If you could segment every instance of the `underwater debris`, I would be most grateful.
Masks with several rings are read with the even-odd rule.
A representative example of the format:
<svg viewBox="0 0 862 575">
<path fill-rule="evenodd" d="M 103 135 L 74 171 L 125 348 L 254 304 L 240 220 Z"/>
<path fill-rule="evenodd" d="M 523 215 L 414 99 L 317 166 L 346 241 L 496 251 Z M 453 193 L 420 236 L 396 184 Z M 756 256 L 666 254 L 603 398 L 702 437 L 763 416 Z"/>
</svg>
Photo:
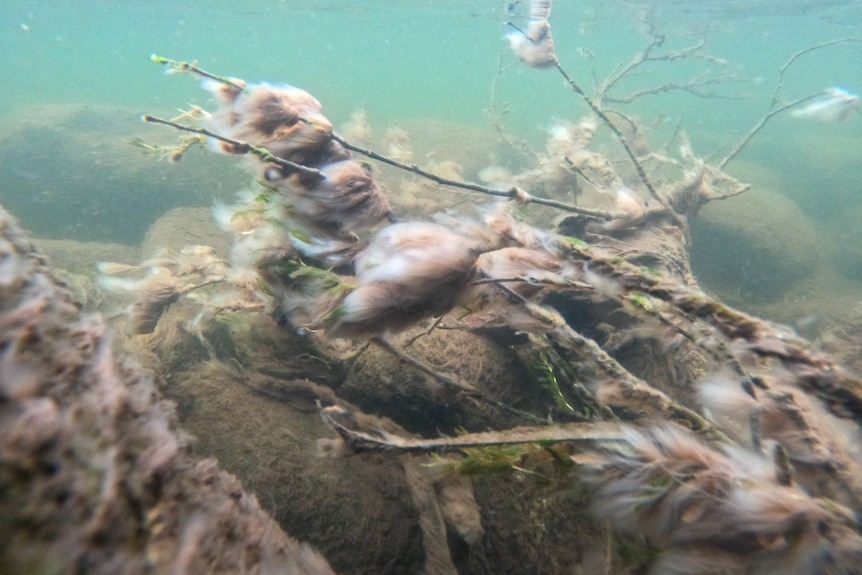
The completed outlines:
<svg viewBox="0 0 862 575">
<path fill-rule="evenodd" d="M 353 231 L 369 227 L 380 222 L 392 213 L 391 205 L 377 182 L 373 178 L 370 166 L 354 160 L 342 160 L 323 165 L 320 169 L 323 179 L 314 183 L 307 187 L 298 186 L 293 188 L 295 195 L 291 203 L 298 214 L 326 228 L 342 232 Z M 277 182 L 275 188 L 282 189 Z"/>
<path fill-rule="evenodd" d="M 231 139 L 264 148 L 273 156 L 317 171 L 294 171 L 288 166 L 258 162 L 252 168 L 276 192 L 283 195 L 293 213 L 293 219 L 312 222 L 331 236 L 375 225 L 391 214 L 391 206 L 383 191 L 373 178 L 369 167 L 350 159 L 349 153 L 333 138 L 332 125 L 322 112 L 322 105 L 309 92 L 287 85 L 274 86 L 263 83 L 250 85 L 213 116 L 212 130 Z M 222 140 L 212 140 L 217 149 L 226 153 L 237 153 L 235 146 Z"/>
<path fill-rule="evenodd" d="M 249 85 L 233 99 L 223 103 L 224 107 L 213 115 L 209 125 L 212 130 L 221 135 L 259 147 L 264 147 L 275 156 L 309 165 L 308 157 L 325 149 L 331 141 L 332 125 L 322 113 L 322 105 L 306 91 L 287 85 L 275 86 L 265 83 Z M 211 140 L 211 146 L 215 151 L 230 154 L 239 152 L 232 146 L 222 141 Z M 300 153 L 304 156 L 298 159 L 293 156 Z M 204 87 L 212 86 L 212 82 L 207 82 Z"/>
<path fill-rule="evenodd" d="M 401 331 L 425 316 L 443 314 L 453 306 L 475 272 L 475 264 L 480 251 L 480 245 L 474 240 L 456 233 L 441 224 L 413 222 L 393 224 L 380 231 L 357 257 L 355 266 L 356 288 L 348 294 L 328 320 L 327 333 L 334 337 L 373 336 Z"/>
<path fill-rule="evenodd" d="M 563 263 L 560 258 L 544 250 L 515 247 L 508 247 L 484 253 L 479 257 L 478 266 L 482 276 L 491 279 L 504 281 L 514 279 L 520 279 L 524 281 L 515 283 L 509 286 L 511 290 L 525 297 L 535 293 L 543 283 L 565 283 L 565 280 L 558 279 L 563 271 Z M 571 278 L 571 273 L 566 275 Z"/>
<path fill-rule="evenodd" d="M 351 113 L 349 120 L 344 124 L 339 131 L 346 139 L 361 145 L 366 145 L 370 143 L 372 138 L 372 129 L 370 125 L 367 112 L 365 108 L 359 108 Z"/>
<path fill-rule="evenodd" d="M 292 200 L 291 210 L 295 219 L 314 223 L 324 235 L 337 236 L 352 230 L 373 225 L 392 215 L 389 202 L 382 190 L 371 177 L 370 168 L 350 160 L 350 154 L 333 135 L 331 122 L 322 114 L 322 105 L 306 91 L 287 85 L 274 86 L 266 83 L 248 85 L 244 82 L 226 80 L 192 67 L 154 56 L 156 62 L 167 62 L 180 71 L 192 71 L 205 77 L 204 87 L 222 95 L 227 85 L 228 96 L 219 98 L 222 107 L 208 121 L 210 129 L 190 127 L 173 121 L 145 115 L 144 121 L 172 126 L 177 129 L 206 136 L 210 147 L 221 153 L 242 155 L 251 154 L 259 160 L 252 165 L 253 170 L 268 187 Z"/>
<path fill-rule="evenodd" d="M 111 262 L 100 262 L 98 266 L 100 273 L 98 283 L 105 291 L 130 294 L 135 298 L 128 311 L 134 334 L 149 334 L 155 331 L 158 321 L 169 307 L 181 298 L 205 286 L 236 280 L 235 272 L 208 246 L 186 246 L 177 253 L 167 250 L 161 250 L 138 266 L 133 266 Z M 204 297 L 198 296 L 198 300 L 207 301 Z"/>
<path fill-rule="evenodd" d="M 725 370 L 709 374 L 697 385 L 698 395 L 710 419 L 721 425 L 738 444 L 747 446 L 756 451 L 766 451 L 769 446 L 779 446 L 792 471 L 787 478 L 788 482 L 799 485 L 812 495 L 827 498 L 855 509 L 862 506 L 862 467 L 859 463 L 859 432 L 855 427 L 837 418 L 794 386 L 788 384 L 779 370 L 757 379 L 757 385 L 750 394 L 745 391 L 736 375 Z M 737 356 L 746 360 L 746 353 L 740 352 Z"/>
<path fill-rule="evenodd" d="M 177 279 L 163 268 L 158 272 L 152 275 L 146 280 L 140 283 L 136 291 L 137 300 L 132 304 L 130 322 L 135 334 L 147 334 L 153 332 L 159 319 L 169 306 L 179 298 L 180 292 L 180 285 Z"/>
<path fill-rule="evenodd" d="M 545 20 L 531 21 L 525 31 L 517 29 L 506 35 L 513 50 L 518 58 L 530 67 L 541 68 L 554 66 L 557 61 L 554 49 L 554 45 L 551 33 L 550 24 Z"/>
<path fill-rule="evenodd" d="M 520 29 L 509 23 L 513 30 L 506 36 L 514 52 L 518 58 L 530 67 L 541 68 L 556 66 L 557 62 L 551 30 L 548 20 L 550 14 L 551 0 L 531 0 L 529 19 L 525 30 Z"/>
<path fill-rule="evenodd" d="M 297 323 L 304 326 L 319 325 L 321 315 L 327 315 L 343 295 L 344 289 L 309 297 L 308 290 L 288 276 L 300 257 L 308 258 L 322 266 L 348 268 L 362 246 L 354 232 L 374 226 L 386 219 L 394 220 L 390 203 L 367 164 L 355 161 L 334 136 L 331 122 L 323 115 L 321 103 L 306 91 L 288 85 L 250 84 L 240 81 L 227 82 L 211 74 L 195 71 L 205 77 L 204 86 L 218 95 L 221 107 L 208 122 L 210 129 L 200 130 L 150 117 L 147 120 L 206 135 L 214 149 L 222 153 L 243 155 L 252 152 L 257 159 L 249 166 L 259 178 L 258 189 L 241 193 L 238 203 L 230 206 L 217 205 L 213 212 L 222 228 L 236 233 L 231 257 L 232 271 L 229 277 L 243 290 L 262 292 L 274 300 L 280 313 L 297 316 Z M 366 129 L 366 118 L 353 118 Z M 156 310 L 152 304 L 141 309 Z"/>
<path fill-rule="evenodd" d="M 798 488 L 778 483 L 776 465 L 753 452 L 731 447 L 717 450 L 692 437 L 688 432 L 668 424 L 647 429 L 623 428 L 624 442 L 607 443 L 584 459 L 581 478 L 596 489 L 595 516 L 608 520 L 621 534 L 638 539 L 658 553 L 648 572 L 657 574 L 704 575 L 724 573 L 768 574 L 779 573 L 806 575 L 814 573 L 841 572 L 856 565 L 862 555 L 862 540 L 856 532 L 853 512 L 834 503 L 826 504 Z"/>
<path fill-rule="evenodd" d="M 387 130 L 384 136 L 383 145 L 386 155 L 396 161 L 403 162 L 409 162 L 413 161 L 413 152 L 412 145 L 409 133 L 404 128 L 398 127 L 392 127 Z"/>
<path fill-rule="evenodd" d="M 790 115 L 795 118 L 816 120 L 825 122 L 844 121 L 854 112 L 859 113 L 860 97 L 836 86 L 825 90 L 823 94 L 805 106 L 796 108 L 791 111 Z"/>
</svg>

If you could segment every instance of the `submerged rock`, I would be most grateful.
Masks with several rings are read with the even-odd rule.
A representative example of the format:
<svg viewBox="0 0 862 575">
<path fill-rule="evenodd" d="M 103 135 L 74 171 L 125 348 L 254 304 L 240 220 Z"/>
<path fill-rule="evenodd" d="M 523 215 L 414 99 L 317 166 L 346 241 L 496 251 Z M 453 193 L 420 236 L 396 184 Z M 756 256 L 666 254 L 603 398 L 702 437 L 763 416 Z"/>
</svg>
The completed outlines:
<svg viewBox="0 0 862 575">
<path fill-rule="evenodd" d="M 818 260 L 823 252 L 823 245 L 807 215 L 792 201 L 777 192 L 758 188 L 728 202 L 706 206 L 692 226 L 691 260 L 694 272 L 702 283 L 733 305 L 744 305 L 776 299 L 793 288 L 795 283 L 814 271 Z"/>
<path fill-rule="evenodd" d="M 38 237 L 132 244 L 139 243 L 150 224 L 170 208 L 189 205 L 210 206 L 213 197 L 228 199 L 246 183 L 245 172 L 232 163 L 207 160 L 197 149 L 187 153 L 179 167 L 166 161 L 156 161 L 160 152 L 146 153 L 142 146 L 175 145 L 178 136 L 156 131 L 140 122 L 139 113 L 133 110 L 76 105 L 30 107 L 0 127 L 0 165 L 7 166 L 0 176 L 0 201 L 19 218 L 23 227 Z"/>
</svg>

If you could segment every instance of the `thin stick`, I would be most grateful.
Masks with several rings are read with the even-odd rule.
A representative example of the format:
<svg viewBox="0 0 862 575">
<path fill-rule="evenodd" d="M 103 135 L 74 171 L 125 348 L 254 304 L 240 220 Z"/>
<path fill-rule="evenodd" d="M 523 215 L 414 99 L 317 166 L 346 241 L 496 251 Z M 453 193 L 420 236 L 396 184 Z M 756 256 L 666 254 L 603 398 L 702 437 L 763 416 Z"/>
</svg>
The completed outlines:
<svg viewBox="0 0 862 575">
<path fill-rule="evenodd" d="M 347 149 L 431 180 L 439 184 L 519 201 L 523 203 L 530 202 L 597 219 L 608 220 L 614 219 L 615 215 L 604 211 L 578 207 L 549 199 L 534 197 L 519 187 L 513 186 L 506 190 L 500 190 L 474 184 L 455 181 L 437 176 L 421 169 L 414 164 L 407 164 L 388 158 L 373 151 L 351 144 L 334 133 L 331 137 Z M 255 147 L 250 144 L 225 137 L 205 129 L 189 127 L 166 119 L 145 115 L 143 121 L 167 125 L 177 129 L 204 135 L 233 145 L 239 153 L 251 153 L 262 161 L 276 164 L 290 171 L 307 174 L 319 179 L 324 179 L 319 170 L 288 161 L 273 155 L 267 149 Z M 245 89 L 244 85 L 201 69 L 194 64 L 182 61 L 176 61 L 153 54 L 150 58 L 154 62 L 169 66 L 174 70 L 181 73 L 191 73 L 220 82 L 240 91 Z"/>
<path fill-rule="evenodd" d="M 369 341 L 393 355 L 400 360 L 409 364 L 432 377 L 447 387 L 460 391 L 471 393 L 475 393 L 477 391 L 475 387 L 469 384 L 458 381 L 439 372 L 419 361 L 413 358 L 393 345 L 389 342 L 382 338 L 374 338 Z"/>
<path fill-rule="evenodd" d="M 489 195 L 511 199 L 526 203 L 534 203 L 598 219 L 609 220 L 614 219 L 615 215 L 605 211 L 578 207 L 549 199 L 532 196 L 521 188 L 513 186 L 506 190 L 500 190 L 472 183 L 460 182 L 441 177 L 421 169 L 416 164 L 408 164 L 394 160 L 368 149 L 351 144 L 335 133 L 331 137 L 347 149 L 406 171 L 413 173 L 442 185 L 483 193 Z"/>
<path fill-rule="evenodd" d="M 504 67 L 504 54 L 509 51 L 501 47 L 499 54 L 497 71 L 491 83 L 490 96 L 490 101 L 487 113 L 489 120 L 497 133 L 501 141 L 530 162 L 537 162 L 537 154 L 524 142 L 508 135 L 505 130 L 505 126 L 503 120 L 503 116 L 509 112 L 508 108 L 506 103 L 499 104 L 497 95 L 499 82 L 504 71 L 515 64 L 510 63 Z"/>
<path fill-rule="evenodd" d="M 542 325 L 544 333 L 551 337 L 561 346 L 591 361 L 594 367 L 608 376 L 607 384 L 617 386 L 623 396 L 640 404 L 641 409 L 679 422 L 695 431 L 704 431 L 721 440 L 727 440 L 726 436 L 697 413 L 681 405 L 662 392 L 634 375 L 613 358 L 594 341 L 573 329 L 556 309 L 531 302 L 506 286 L 499 283 L 495 285 L 513 304 L 517 305 Z"/>
<path fill-rule="evenodd" d="M 403 347 L 410 347 L 420 338 L 430 334 L 431 332 L 439 326 L 442 321 L 444 316 L 441 316 L 435 319 L 432 324 L 429 328 L 412 337 L 407 343 L 405 343 Z"/>
<path fill-rule="evenodd" d="M 561 324 L 549 333 L 560 345 L 590 359 L 599 370 L 609 377 L 608 383 L 617 385 L 622 395 L 647 410 L 676 421 L 695 431 L 706 432 L 719 439 L 727 441 L 726 436 L 693 410 L 685 407 L 648 383 L 633 375 L 606 352 L 593 340 L 579 333 L 560 318 Z M 555 312 L 546 307 L 543 311 L 547 316 Z"/>
<path fill-rule="evenodd" d="M 652 184 L 641 164 L 632 150 L 622 132 L 610 119 L 587 95 L 558 62 L 554 65 L 572 90 L 581 97 L 594 114 L 598 116 L 607 127 L 613 132 L 631 161 L 639 177 L 653 198 L 657 200 L 678 226 L 683 229 L 687 226 L 673 209 L 664 197 L 660 195 Z"/>
<path fill-rule="evenodd" d="M 748 133 L 728 154 L 724 159 L 719 162 L 718 167 L 722 169 L 737 155 L 742 151 L 744 147 L 748 144 L 761 129 L 763 129 L 769 120 L 778 114 L 788 109 L 815 98 L 823 95 L 825 92 L 819 92 L 783 105 L 770 111 L 762 117 Z"/>
<path fill-rule="evenodd" d="M 182 61 L 178 61 L 162 57 L 151 53 L 150 58 L 151 61 L 170 67 L 172 71 L 179 73 L 191 73 L 206 78 L 211 79 L 231 87 L 239 91 L 245 90 L 245 85 L 234 81 L 229 78 L 216 75 L 208 72 L 198 67 L 193 63 Z"/>
<path fill-rule="evenodd" d="M 849 37 L 829 41 L 813 46 L 804 49 L 792 55 L 784 65 L 779 69 L 778 82 L 778 87 L 780 87 L 783 80 L 784 73 L 798 58 L 806 54 L 819 49 L 842 43 L 854 42 L 862 42 L 862 38 L 855 38 Z"/>
<path fill-rule="evenodd" d="M 388 433 L 384 435 L 375 435 L 349 428 L 335 419 L 341 410 L 337 407 L 321 407 L 318 401 L 319 412 L 325 424 L 343 439 L 349 448 L 349 453 L 389 451 L 402 452 L 429 452 L 468 448 L 527 444 L 534 443 L 542 444 L 566 442 L 597 442 L 622 441 L 623 437 L 619 426 L 611 423 L 579 423 L 532 428 L 524 427 L 507 430 L 475 433 L 451 437 L 431 439 L 411 439 Z"/>
<path fill-rule="evenodd" d="M 648 95 L 655 95 L 673 91 L 680 91 L 687 92 L 697 97 L 704 99 L 743 99 L 743 96 L 726 96 L 704 91 L 700 89 L 705 86 L 719 84 L 724 84 L 732 82 L 739 82 L 744 80 L 731 75 L 703 80 L 691 80 L 683 83 L 671 82 L 658 86 L 644 89 L 633 92 L 625 96 L 605 96 L 602 101 L 618 104 L 632 103 L 635 99 Z"/>
<path fill-rule="evenodd" d="M 561 279 L 557 280 L 546 278 L 542 279 L 534 278 L 519 277 L 503 278 L 493 278 L 487 277 L 474 280 L 470 282 L 470 285 L 496 284 L 511 283 L 525 283 L 531 285 L 546 285 L 560 287 L 572 287 L 588 291 L 593 291 L 593 286 L 586 283 L 568 279 L 561 276 L 557 276 Z"/>
<path fill-rule="evenodd" d="M 144 114 L 141 119 L 145 122 L 166 125 L 179 130 L 203 135 L 232 145 L 238 154 L 251 153 L 263 162 L 276 164 L 288 171 L 288 173 L 299 172 L 322 181 L 324 177 L 319 170 L 276 157 L 264 148 L 257 147 L 245 142 L 232 139 L 202 128 L 197 128 L 177 123 L 170 120 Z"/>
<path fill-rule="evenodd" d="M 766 124 L 772 117 L 788 109 L 824 94 L 824 92 L 820 92 L 777 107 L 780 92 L 783 85 L 784 76 L 789 67 L 802 56 L 819 49 L 843 43 L 862 42 L 860 38 L 849 37 L 829 41 L 800 50 L 794 54 L 779 68 L 778 75 L 771 103 L 768 111 L 749 132 L 718 165 L 721 169 L 736 156 Z"/>
<path fill-rule="evenodd" d="M 715 78 L 703 78 L 703 75 L 681 83 L 673 82 L 635 92 L 627 96 L 607 96 L 608 91 L 624 78 L 631 75 L 635 69 L 648 62 L 671 62 L 682 59 L 689 60 L 701 60 L 724 66 L 728 65 L 722 60 L 700 52 L 706 45 L 706 41 L 701 41 L 694 45 L 681 49 L 667 52 L 661 55 L 653 56 L 652 50 L 664 44 L 664 37 L 655 33 L 652 24 L 649 24 L 649 34 L 653 37 L 647 46 L 626 65 L 618 67 L 598 85 L 595 98 L 600 102 L 629 103 L 641 96 L 677 90 L 686 91 L 698 97 L 705 98 L 727 98 L 713 93 L 708 93 L 698 89 L 704 86 L 734 82 L 738 82 L 744 80 L 734 75 L 727 75 Z"/>
</svg>

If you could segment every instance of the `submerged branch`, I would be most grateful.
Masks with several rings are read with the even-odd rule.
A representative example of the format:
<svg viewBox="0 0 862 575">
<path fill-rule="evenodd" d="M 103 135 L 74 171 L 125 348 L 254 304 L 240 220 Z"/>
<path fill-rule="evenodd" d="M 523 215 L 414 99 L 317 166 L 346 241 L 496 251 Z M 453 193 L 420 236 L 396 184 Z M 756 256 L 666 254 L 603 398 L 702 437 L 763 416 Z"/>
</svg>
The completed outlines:
<svg viewBox="0 0 862 575">
<path fill-rule="evenodd" d="M 554 65 L 571 89 L 580 96 L 590 109 L 614 134 L 632 163 L 640 179 L 653 198 L 657 200 L 667 213 L 681 229 L 686 227 L 680 216 L 670 205 L 664 197 L 660 195 L 651 182 L 642 165 L 628 143 L 626 137 L 618 127 L 614 124 L 603 110 L 591 99 L 558 62 Z"/>
<path fill-rule="evenodd" d="M 332 138 L 347 149 L 408 172 L 416 174 L 439 184 L 494 196 L 507 198 L 524 203 L 534 203 L 598 219 L 608 220 L 613 219 L 616 215 L 605 211 L 578 207 L 549 199 L 533 196 L 521 188 L 514 186 L 504 190 L 487 187 L 472 183 L 462 182 L 441 177 L 421 169 L 417 165 L 401 162 L 380 154 L 372 150 L 360 147 L 350 143 L 340 136 L 333 134 Z"/>
<path fill-rule="evenodd" d="M 820 49 L 843 43 L 855 43 L 862 42 L 862 38 L 855 38 L 849 37 L 829 41 L 806 48 L 795 53 L 779 68 L 778 75 L 771 102 L 768 111 L 718 165 L 721 169 L 742 151 L 742 150 L 760 130 L 764 128 L 768 121 L 781 112 L 810 100 L 824 95 L 824 92 L 819 92 L 779 106 L 779 94 L 783 86 L 784 76 L 789 67 L 802 56 Z"/>
<path fill-rule="evenodd" d="M 667 92 L 678 91 L 687 92 L 697 97 L 705 99 L 739 99 L 742 97 L 726 96 L 720 95 L 712 92 L 708 92 L 701 89 L 706 86 L 740 81 L 740 79 L 731 75 L 713 78 L 702 80 L 692 80 L 685 82 L 670 82 L 654 87 L 642 89 L 631 93 L 625 96 L 605 96 L 602 101 L 620 104 L 631 103 L 636 99 L 648 95 L 655 95 Z"/>
<path fill-rule="evenodd" d="M 598 85 L 595 98 L 600 102 L 629 103 L 641 96 L 673 91 L 685 91 L 702 98 L 723 98 L 723 96 L 705 92 L 699 89 L 704 86 L 744 80 L 734 75 L 728 75 L 712 78 L 699 77 L 683 82 L 669 82 L 662 85 L 640 90 L 626 96 L 608 96 L 609 90 L 625 78 L 631 75 L 635 69 L 649 62 L 673 62 L 679 60 L 700 60 L 726 67 L 727 63 L 722 59 L 700 52 L 706 45 L 706 41 L 701 41 L 691 46 L 657 55 L 653 55 L 653 49 L 663 45 L 666 37 L 655 33 L 650 23 L 650 30 L 651 40 L 640 53 L 636 54 L 628 64 L 620 66 Z"/>
<path fill-rule="evenodd" d="M 166 125 L 179 130 L 199 134 L 230 144 L 238 155 L 248 153 L 253 155 L 263 162 L 277 164 L 288 173 L 298 172 L 319 180 L 325 179 L 319 170 L 289 161 L 274 155 L 264 148 L 257 147 L 245 142 L 232 139 L 203 128 L 197 128 L 177 123 L 170 120 L 144 114 L 141 119 L 145 122 Z"/>
<path fill-rule="evenodd" d="M 172 72 L 181 73 L 190 73 L 198 76 L 216 81 L 242 92 L 245 88 L 244 84 L 233 79 L 216 75 L 199 68 L 196 64 L 183 61 L 178 61 L 162 57 L 155 54 L 150 54 L 150 60 L 156 63 L 168 66 Z"/>
<path fill-rule="evenodd" d="M 458 381 L 448 376 L 437 371 L 423 363 L 413 358 L 393 345 L 384 338 L 373 338 L 369 341 L 388 352 L 400 360 L 414 367 L 433 378 L 448 388 L 459 391 L 470 393 L 476 393 L 476 388 L 469 384 Z"/>
<path fill-rule="evenodd" d="M 502 284 L 496 284 L 497 289 L 504 293 L 512 303 L 519 305 L 522 310 L 536 320 L 536 325 L 543 326 L 540 330 L 552 337 L 560 346 L 573 352 L 590 363 L 607 378 L 599 384 L 596 400 L 603 407 L 628 408 L 639 415 L 644 414 L 675 421 L 694 431 L 702 431 L 722 440 L 727 440 L 726 436 L 711 425 L 708 421 L 692 410 L 681 405 L 656 388 L 631 373 L 592 339 L 584 336 L 571 327 L 557 310 L 550 307 L 532 302 Z"/>
<path fill-rule="evenodd" d="M 625 292 L 642 292 L 669 304 L 671 308 L 691 322 L 702 321 L 715 328 L 730 341 L 743 340 L 750 352 L 758 356 L 778 359 L 793 376 L 798 387 L 817 397 L 832 414 L 839 418 L 852 420 L 862 429 L 862 381 L 846 372 L 826 354 L 814 350 L 808 342 L 787 332 L 764 320 L 756 318 L 730 307 L 694 288 L 673 280 L 653 275 L 624 260 L 602 256 L 594 250 L 569 244 L 572 255 L 588 262 L 592 271 L 617 282 Z"/>
<path fill-rule="evenodd" d="M 774 108 L 776 101 L 774 100 L 771 108 L 755 125 L 746 135 L 718 164 L 718 168 L 724 168 L 733 158 L 737 156 L 754 137 L 773 117 L 788 109 L 796 106 L 805 102 L 824 95 L 824 92 L 819 92 Z"/>
<path fill-rule="evenodd" d="M 619 425 L 611 423 L 579 423 L 541 427 L 521 427 L 508 430 L 466 434 L 461 436 L 432 439 L 412 439 L 388 433 L 373 434 L 352 429 L 336 420 L 336 416 L 343 413 L 342 408 L 334 406 L 324 408 L 318 401 L 319 412 L 325 424 L 343 440 L 348 448 L 348 453 L 377 452 L 384 451 L 388 452 L 417 453 L 438 452 L 466 448 L 529 444 L 534 443 L 544 444 L 568 442 L 588 442 L 593 443 L 613 441 L 623 440 Z"/>
<path fill-rule="evenodd" d="M 786 71 L 797 59 L 806 54 L 826 47 L 844 43 L 857 43 L 862 42 L 862 38 L 847 37 L 824 42 L 820 44 L 808 47 L 799 51 L 794 54 L 779 68 L 778 80 L 775 91 L 776 95 L 782 86 L 784 75 Z"/>
</svg>

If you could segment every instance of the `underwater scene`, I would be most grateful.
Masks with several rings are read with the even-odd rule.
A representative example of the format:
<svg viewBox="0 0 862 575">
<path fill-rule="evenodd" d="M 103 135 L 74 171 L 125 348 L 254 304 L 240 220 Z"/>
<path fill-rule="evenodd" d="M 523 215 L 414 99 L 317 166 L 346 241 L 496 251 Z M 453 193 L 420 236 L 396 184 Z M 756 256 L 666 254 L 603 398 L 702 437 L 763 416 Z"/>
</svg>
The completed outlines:
<svg viewBox="0 0 862 575">
<path fill-rule="evenodd" d="M 856 0 L 452 0 L 121 2 L 6 0 L 3 10 L 0 59 L 6 80 L 0 120 L 0 573 L 622 574 L 862 574 L 862 4 Z"/>
</svg>

